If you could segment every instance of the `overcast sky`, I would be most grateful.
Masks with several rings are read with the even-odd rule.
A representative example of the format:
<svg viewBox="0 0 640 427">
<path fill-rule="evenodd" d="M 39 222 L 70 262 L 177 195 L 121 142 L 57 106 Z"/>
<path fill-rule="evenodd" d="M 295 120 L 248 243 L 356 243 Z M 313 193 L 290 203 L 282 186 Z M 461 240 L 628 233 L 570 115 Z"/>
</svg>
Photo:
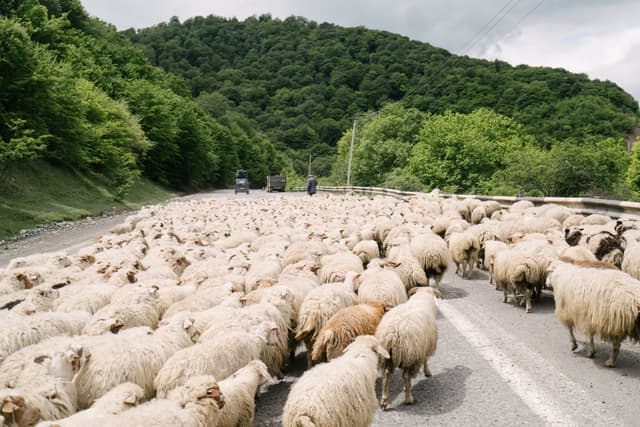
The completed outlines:
<svg viewBox="0 0 640 427">
<path fill-rule="evenodd" d="M 612 80 L 640 101 L 640 0 L 328 0 L 81 0 L 88 13 L 114 25 L 119 29 L 149 27 L 177 15 L 181 22 L 195 15 L 213 15 L 243 19 L 249 16 L 269 13 L 274 17 L 302 16 L 317 22 L 329 22 L 344 26 L 363 26 L 397 33 L 444 48 L 453 53 L 488 59 L 498 58 L 514 65 L 521 64 L 561 67 L 573 72 L 585 73 L 592 78 Z"/>
</svg>

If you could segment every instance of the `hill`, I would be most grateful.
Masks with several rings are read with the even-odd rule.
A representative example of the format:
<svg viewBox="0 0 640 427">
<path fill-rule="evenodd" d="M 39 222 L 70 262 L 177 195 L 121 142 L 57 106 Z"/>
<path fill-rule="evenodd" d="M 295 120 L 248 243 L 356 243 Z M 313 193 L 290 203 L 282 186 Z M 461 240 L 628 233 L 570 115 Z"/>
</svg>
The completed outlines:
<svg viewBox="0 0 640 427">
<path fill-rule="evenodd" d="M 326 23 L 319 24 L 296 16 L 281 20 L 262 15 L 241 21 L 212 16 L 192 18 L 181 23 L 176 19 L 139 31 L 128 30 L 124 32 L 137 46 L 141 46 L 153 64 L 186 79 L 193 95 L 213 99 L 224 109 L 232 109 L 252 119 L 269 138 L 294 149 L 311 148 L 318 144 L 334 145 L 344 130 L 348 129 L 353 116 L 360 112 L 379 109 L 388 102 L 397 101 L 425 112 L 440 114 L 446 111 L 470 113 L 479 108 L 488 108 L 518 121 L 543 146 L 551 139 L 581 138 L 586 136 L 623 137 L 629 133 L 637 121 L 638 105 L 634 99 L 613 83 L 589 80 L 586 75 L 571 73 L 561 69 L 521 66 L 514 67 L 502 61 L 487 61 L 453 55 L 445 50 L 395 34 L 363 28 L 345 28 Z"/>
</svg>

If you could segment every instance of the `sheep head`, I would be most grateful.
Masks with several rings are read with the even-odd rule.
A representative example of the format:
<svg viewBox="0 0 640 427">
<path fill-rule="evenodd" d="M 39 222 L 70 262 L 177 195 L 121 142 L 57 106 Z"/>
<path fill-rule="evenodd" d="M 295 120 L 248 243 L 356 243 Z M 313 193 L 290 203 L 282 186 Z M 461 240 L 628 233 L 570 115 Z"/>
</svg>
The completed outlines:
<svg viewBox="0 0 640 427">
<path fill-rule="evenodd" d="M 41 419 L 39 409 L 32 407 L 27 404 L 22 396 L 15 394 L 6 397 L 2 402 L 0 408 L 0 419 L 4 419 L 5 422 L 14 423 L 19 426 L 27 426 L 34 425 Z"/>
</svg>

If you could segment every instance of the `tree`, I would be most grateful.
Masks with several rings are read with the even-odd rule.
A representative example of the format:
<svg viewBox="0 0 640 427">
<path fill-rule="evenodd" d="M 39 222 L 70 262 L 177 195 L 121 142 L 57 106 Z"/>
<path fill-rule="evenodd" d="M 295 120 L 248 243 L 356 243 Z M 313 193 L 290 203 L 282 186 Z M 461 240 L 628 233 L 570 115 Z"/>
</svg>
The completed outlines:
<svg viewBox="0 0 640 427">
<path fill-rule="evenodd" d="M 504 167 L 506 158 L 515 151 L 524 147 L 532 142 L 519 124 L 506 117 L 485 109 L 480 109 L 468 115 L 448 112 L 441 116 L 431 116 L 424 124 L 419 134 L 417 143 L 413 149 L 409 164 L 411 172 L 415 175 L 429 188 L 438 187 L 449 192 L 482 192 L 488 190 L 487 186 L 493 174 Z"/>
</svg>

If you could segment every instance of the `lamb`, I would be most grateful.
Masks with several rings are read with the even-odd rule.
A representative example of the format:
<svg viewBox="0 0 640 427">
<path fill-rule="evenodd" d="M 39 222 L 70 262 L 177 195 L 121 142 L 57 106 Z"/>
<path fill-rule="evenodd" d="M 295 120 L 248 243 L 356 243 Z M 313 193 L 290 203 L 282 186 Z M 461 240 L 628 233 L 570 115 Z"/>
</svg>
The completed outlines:
<svg viewBox="0 0 640 427">
<path fill-rule="evenodd" d="M 107 416 L 119 414 L 141 403 L 144 395 L 144 392 L 140 386 L 132 383 L 124 383 L 115 387 L 95 402 L 90 408 L 63 419 L 57 420 L 54 422 L 48 421 L 39 423 L 36 427 L 83 427 L 89 425 L 93 425 L 100 424 L 100 419 Z"/>
<path fill-rule="evenodd" d="M 132 427 L 146 426 L 151 427 L 162 427 L 166 426 L 187 427 L 197 426 L 214 427 L 218 425 L 221 410 L 224 406 L 225 399 L 213 376 L 197 376 L 189 379 L 186 384 L 169 392 L 166 399 L 155 399 L 119 414 L 103 417 L 92 420 L 91 425 L 97 427 L 109 427 L 113 426 Z"/>
<path fill-rule="evenodd" d="M 8 425 L 20 426 L 33 425 L 41 419 L 55 420 L 69 416 L 77 411 L 77 398 L 76 387 L 73 381 L 75 375 L 82 369 L 89 355 L 82 347 L 74 346 L 63 352 L 42 355 L 33 359 L 34 367 L 28 366 L 25 375 L 31 380 L 26 384 L 18 384 L 15 389 L 0 389 L 0 403 L 2 415 L 6 420 L 10 419 L 15 422 Z"/>
<path fill-rule="evenodd" d="M 22 348 L 53 336 L 60 335 L 75 335 L 79 334 L 86 321 L 88 320 L 90 315 L 85 312 L 62 313 L 50 312 L 43 312 L 28 316 L 24 316 L 10 313 L 4 314 L 0 313 L 0 317 L 2 325 L 8 325 L 7 329 L 0 337 L 0 363 L 10 354 Z"/>
<path fill-rule="evenodd" d="M 329 361 L 341 355 L 345 348 L 360 335 L 373 335 L 379 322 L 385 311 L 385 307 L 382 303 L 376 302 L 370 302 L 365 304 L 360 304 L 342 309 L 335 313 L 325 324 L 319 332 L 316 340 L 313 346 L 311 359 L 315 363 L 322 361 Z"/>
<path fill-rule="evenodd" d="M 283 410 L 283 427 L 312 426 L 339 426 L 364 427 L 371 424 L 377 405 L 375 386 L 377 371 L 378 356 L 389 358 L 389 354 L 381 347 L 373 336 L 360 336 L 346 348 L 344 354 L 328 363 L 319 365 L 305 372 L 302 376 L 292 387 Z"/>
<path fill-rule="evenodd" d="M 465 232 L 461 233 L 457 232 L 449 236 L 448 244 L 452 259 L 456 265 L 456 273 L 463 278 L 470 278 L 474 265 L 477 263 L 478 253 L 480 249 L 480 245 L 478 239 L 471 233 Z"/>
<path fill-rule="evenodd" d="M 178 386 L 184 384 L 189 377 L 200 375 L 211 375 L 222 380 L 226 378 L 252 360 L 259 359 L 265 346 L 276 344 L 278 327 L 274 322 L 264 321 L 251 333 L 240 330 L 229 330 L 210 339 L 202 340 L 196 345 L 178 351 L 169 358 L 159 371 L 154 380 L 154 386 L 158 397 L 166 397 L 168 392 Z"/>
<path fill-rule="evenodd" d="M 560 262 L 550 265 L 547 284 L 553 287 L 557 317 L 569 330 L 572 351 L 578 347 L 574 333 L 574 327 L 589 337 L 590 346 L 587 356 L 591 358 L 595 355 L 594 335 L 612 344 L 611 355 L 604 365 L 608 367 L 615 367 L 621 343 L 626 337 L 635 342 L 640 341 L 640 327 L 638 320 L 640 313 L 640 282 L 623 272 L 608 269 L 586 268 Z"/>
<path fill-rule="evenodd" d="M 435 287 L 438 287 L 448 267 L 450 259 L 449 252 L 445 241 L 437 235 L 432 233 L 421 234 L 413 238 L 410 245 L 411 251 L 419 262 L 423 269 L 427 278 L 427 282 L 426 286 L 429 286 L 429 278 L 433 276 L 435 283 Z"/>
<path fill-rule="evenodd" d="M 312 347 L 322 326 L 340 309 L 354 305 L 356 302 L 356 295 L 353 289 L 356 273 L 348 272 L 344 283 L 327 284 L 314 289 L 305 298 L 299 310 L 296 329 L 296 333 L 294 337 L 295 341 L 304 341 L 307 351 L 307 358 L 308 366 L 310 369 L 312 363 L 311 358 Z"/>
<path fill-rule="evenodd" d="M 220 417 L 217 426 L 220 427 L 253 426 L 253 421 L 255 409 L 255 398 L 259 387 L 265 384 L 273 382 L 265 365 L 262 361 L 257 360 L 253 360 L 243 367 L 236 371 L 233 375 L 218 383 L 221 391 L 225 398 L 225 405 L 220 412 Z"/>
<path fill-rule="evenodd" d="M 415 377 L 418 371 L 423 367 L 425 376 L 431 376 L 427 361 L 436 349 L 438 335 L 436 321 L 437 309 L 434 296 L 440 296 L 439 291 L 431 288 L 414 288 L 413 294 L 407 302 L 391 309 L 381 320 L 376 330 L 375 336 L 379 343 L 389 353 L 390 358 L 383 362 L 383 373 L 382 394 L 380 405 L 382 409 L 386 409 L 388 402 L 388 395 L 390 380 L 395 367 L 401 367 L 403 371 L 405 398 L 405 403 L 411 405 L 414 401 L 411 390 L 411 379 Z"/>
</svg>

